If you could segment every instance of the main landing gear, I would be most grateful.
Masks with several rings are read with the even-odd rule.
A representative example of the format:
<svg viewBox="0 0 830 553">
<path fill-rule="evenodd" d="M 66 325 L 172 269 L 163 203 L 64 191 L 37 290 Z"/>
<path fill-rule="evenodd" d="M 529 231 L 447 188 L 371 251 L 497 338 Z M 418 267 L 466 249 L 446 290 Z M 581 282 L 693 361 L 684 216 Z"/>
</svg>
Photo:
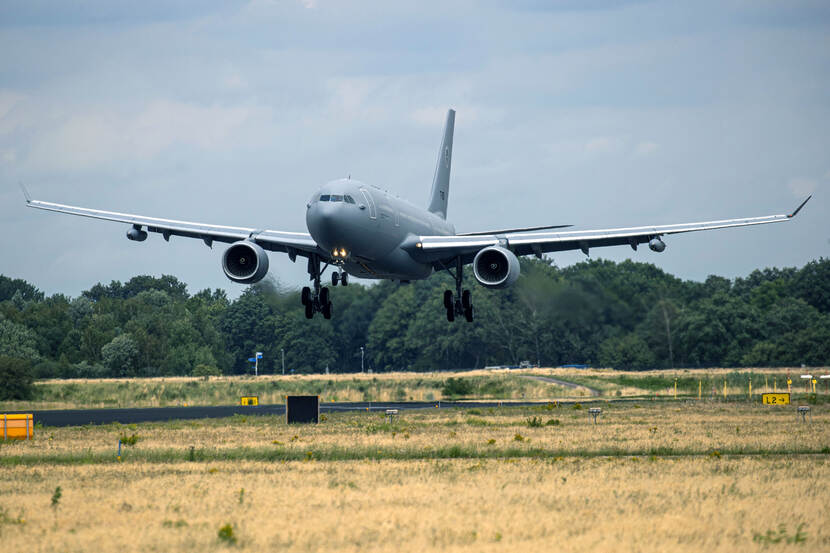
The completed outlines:
<svg viewBox="0 0 830 553">
<path fill-rule="evenodd" d="M 456 261 L 456 269 L 454 274 L 449 268 L 445 269 L 455 278 L 456 284 L 456 293 L 454 298 L 452 290 L 445 290 L 443 300 L 446 311 L 447 321 L 453 322 L 456 316 L 463 316 L 469 322 L 474 321 L 474 309 L 472 303 L 470 290 L 462 290 L 463 265 L 459 256 Z"/>
<path fill-rule="evenodd" d="M 311 320 L 316 312 L 322 313 L 325 319 L 331 319 L 332 311 L 332 304 L 329 298 L 329 290 L 325 287 L 321 287 L 321 274 L 328 265 L 320 269 L 320 258 L 316 255 L 312 255 L 308 261 L 308 271 L 310 279 L 313 281 L 313 290 L 309 287 L 304 287 L 301 292 L 301 301 L 305 309 L 305 317 Z M 338 273 L 332 274 L 332 284 L 336 285 L 335 275 Z M 347 282 L 347 278 L 342 280 L 344 286 Z M 343 277 L 347 276 L 344 272 Z"/>
</svg>

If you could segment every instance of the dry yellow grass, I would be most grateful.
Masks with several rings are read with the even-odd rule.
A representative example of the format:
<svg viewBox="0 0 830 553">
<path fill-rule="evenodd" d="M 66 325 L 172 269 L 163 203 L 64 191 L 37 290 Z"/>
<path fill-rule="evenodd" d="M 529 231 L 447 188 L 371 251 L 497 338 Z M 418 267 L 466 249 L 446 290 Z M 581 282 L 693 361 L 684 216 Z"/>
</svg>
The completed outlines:
<svg viewBox="0 0 830 553">
<path fill-rule="evenodd" d="M 33 441 L 0 446 L 0 539 L 2 552 L 55 551 L 346 551 L 502 551 L 506 550 L 697 551 L 827 550 L 830 546 L 830 412 L 826 405 L 813 406 L 813 424 L 799 422 L 792 408 L 767 408 L 744 404 L 649 402 L 604 405 L 600 424 L 594 426 L 584 408 L 516 408 L 406 412 L 391 426 L 377 413 L 341 413 L 316 426 L 288 426 L 278 417 L 253 417 L 140 425 L 42 429 Z M 122 463 L 114 461 L 118 436 L 138 435 L 137 445 L 125 448 Z M 232 546 L 218 537 L 219 529 L 229 523 L 238 542 Z M 205 453 L 204 462 L 187 462 L 190 445 Z M 528 426 L 531 416 L 541 421 L 560 420 L 558 426 Z M 50 499 L 58 485 L 63 493 L 55 508 Z M 766 545 L 758 539 L 767 535 L 782 542 Z M 787 544 L 800 530 L 804 543 Z M 269 452 L 279 454 L 273 462 L 262 462 Z M 762 449 L 765 455 L 746 455 Z"/>
<path fill-rule="evenodd" d="M 229 546 L 218 537 L 219 528 L 229 523 L 238 542 L 235 548 L 247 551 L 500 551 L 511 550 L 674 551 L 748 551 L 764 549 L 753 537 L 784 525 L 787 535 L 794 536 L 800 524 L 807 541 L 799 545 L 775 544 L 774 550 L 820 551 L 830 547 L 830 534 L 825 524 L 830 517 L 830 465 L 825 458 L 794 457 L 781 459 L 735 458 L 627 459 L 391 461 L 121 465 L 15 467 L 0 473 L 0 503 L 9 517 L 26 521 L 0 524 L 3 551 L 223 551 Z M 63 492 L 57 508 L 51 508 L 50 499 L 57 485 Z"/>
</svg>

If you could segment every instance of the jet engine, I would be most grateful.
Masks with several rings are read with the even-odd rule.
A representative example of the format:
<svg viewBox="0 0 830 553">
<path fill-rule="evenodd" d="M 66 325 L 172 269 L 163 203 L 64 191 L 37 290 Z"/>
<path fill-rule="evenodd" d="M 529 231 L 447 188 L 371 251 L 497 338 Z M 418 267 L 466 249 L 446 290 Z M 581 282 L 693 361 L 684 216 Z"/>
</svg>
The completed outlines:
<svg viewBox="0 0 830 553">
<path fill-rule="evenodd" d="M 504 248 L 496 246 L 492 246 L 479 251 L 475 257 L 473 263 L 474 274 L 479 283 L 488 288 L 504 288 L 511 285 L 518 279 L 520 272 L 520 267 L 518 259 L 515 254 Z"/>
<path fill-rule="evenodd" d="M 232 244 L 224 253 L 222 259 L 222 265 L 225 275 L 232 281 L 245 284 L 255 283 L 263 279 L 267 274 L 269 267 L 269 259 L 264 249 L 254 242 L 243 240 Z"/>
</svg>

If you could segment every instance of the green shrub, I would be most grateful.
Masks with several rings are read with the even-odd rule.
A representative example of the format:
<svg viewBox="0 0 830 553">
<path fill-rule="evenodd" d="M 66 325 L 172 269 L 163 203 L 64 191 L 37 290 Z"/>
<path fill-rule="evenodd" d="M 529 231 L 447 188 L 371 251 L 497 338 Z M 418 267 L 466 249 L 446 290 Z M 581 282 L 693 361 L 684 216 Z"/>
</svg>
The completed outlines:
<svg viewBox="0 0 830 553">
<path fill-rule="evenodd" d="M 473 385 L 469 379 L 457 378 L 449 378 L 444 384 L 442 388 L 442 393 L 445 397 L 458 396 L 467 396 L 473 394 Z"/>
<path fill-rule="evenodd" d="M 237 543 L 238 540 L 234 532 L 233 526 L 228 523 L 221 527 L 218 531 L 218 538 L 227 544 L 233 545 Z"/>
<path fill-rule="evenodd" d="M 217 367 L 210 365 L 203 364 L 199 364 L 194 367 L 192 372 L 192 376 L 198 377 L 221 376 L 221 372 Z"/>
</svg>

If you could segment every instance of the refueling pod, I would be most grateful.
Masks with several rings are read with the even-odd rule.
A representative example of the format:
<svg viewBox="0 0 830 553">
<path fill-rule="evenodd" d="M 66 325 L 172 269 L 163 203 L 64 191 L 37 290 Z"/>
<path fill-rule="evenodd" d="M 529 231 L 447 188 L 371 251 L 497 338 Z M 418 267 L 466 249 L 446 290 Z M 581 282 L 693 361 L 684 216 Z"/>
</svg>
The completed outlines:
<svg viewBox="0 0 830 553">
<path fill-rule="evenodd" d="M 652 251 L 657 252 L 662 252 L 666 249 L 666 245 L 659 236 L 652 238 L 649 242 L 649 247 Z"/>
<path fill-rule="evenodd" d="M 487 288 L 504 288 L 513 284 L 518 279 L 520 272 L 520 264 L 515 254 L 509 250 L 498 246 L 492 246 L 480 250 L 474 259 L 473 264 L 474 275 L 478 282 Z"/>
<path fill-rule="evenodd" d="M 129 230 L 127 231 L 126 235 L 129 240 L 136 241 L 143 241 L 147 239 L 148 233 L 138 226 L 134 226 Z"/>
<path fill-rule="evenodd" d="M 231 245 L 224 253 L 222 257 L 222 268 L 227 277 L 234 282 L 249 284 L 262 280 L 268 272 L 269 266 L 269 259 L 265 250 L 256 243 L 246 240 L 242 240 Z"/>
</svg>

